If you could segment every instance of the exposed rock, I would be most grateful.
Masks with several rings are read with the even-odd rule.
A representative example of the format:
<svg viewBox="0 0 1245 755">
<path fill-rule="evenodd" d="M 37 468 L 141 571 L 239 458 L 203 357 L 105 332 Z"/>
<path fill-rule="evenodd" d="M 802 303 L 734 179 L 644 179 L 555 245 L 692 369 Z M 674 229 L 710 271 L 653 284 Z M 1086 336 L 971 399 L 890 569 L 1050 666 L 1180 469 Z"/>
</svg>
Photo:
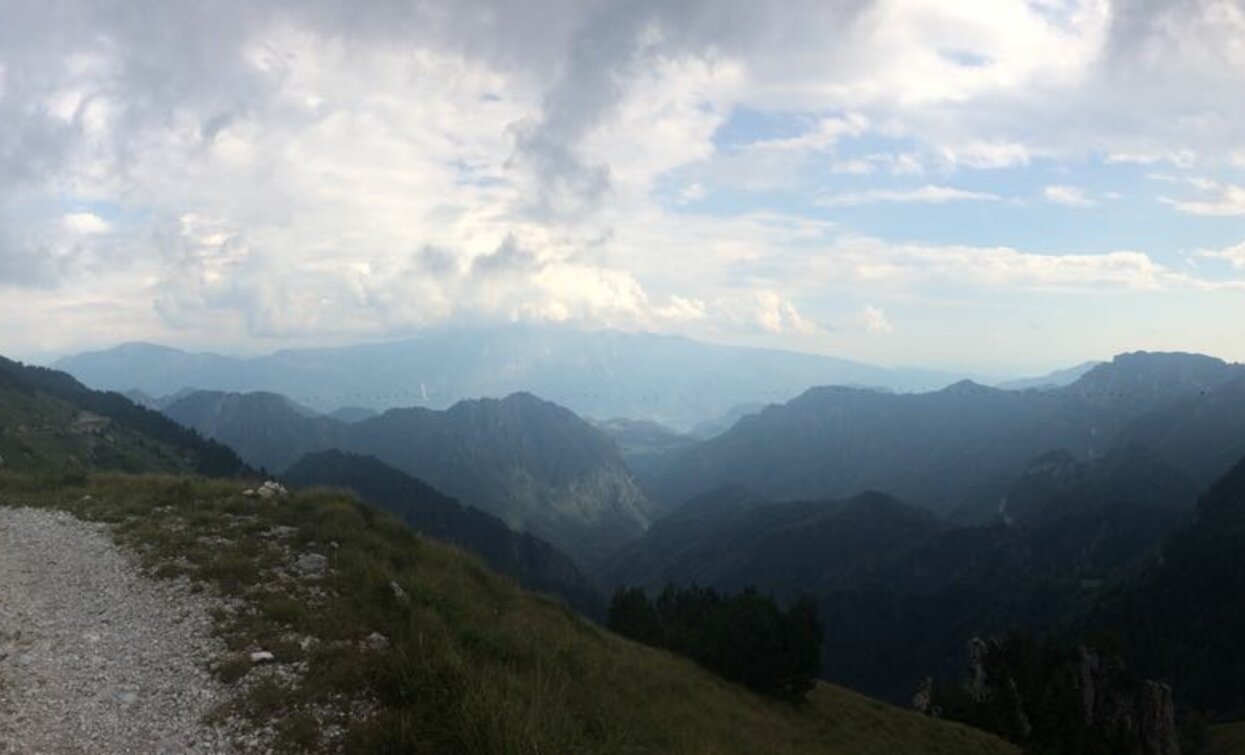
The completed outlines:
<svg viewBox="0 0 1245 755">
<path fill-rule="evenodd" d="M 1075 683 L 1079 693 L 1082 717 L 1090 727 L 1125 731 L 1139 739 L 1144 755 L 1180 755 L 1172 693 L 1168 685 L 1149 680 L 1137 683 L 1131 678 L 1123 661 L 1117 657 L 1105 657 L 1083 645 L 1077 648 L 1078 660 L 1075 672 Z"/>
<path fill-rule="evenodd" d="M 273 653 L 266 651 L 257 651 L 251 653 L 249 657 L 252 663 L 257 664 L 271 662 L 275 660 Z"/>
<path fill-rule="evenodd" d="M 1112 752 L 1134 755 L 1181 755 L 1172 692 L 1167 685 L 1137 678 L 1121 657 L 1082 644 L 1071 648 L 1014 635 L 1009 640 L 972 638 L 967 645 L 968 668 L 959 685 L 940 686 L 927 679 L 914 698 L 913 707 L 929 715 L 942 715 L 990 730 L 1014 742 L 1057 750 L 1072 742 L 1109 744 Z"/>
<path fill-rule="evenodd" d="M 284 497 L 288 495 L 287 489 L 282 485 L 274 481 L 266 481 L 255 491 L 258 496 L 262 498 L 268 499 L 276 497 Z"/>
<path fill-rule="evenodd" d="M 378 632 L 373 632 L 363 641 L 366 648 L 375 652 L 383 652 L 389 649 L 391 643 L 389 639 L 384 635 Z"/>
<path fill-rule="evenodd" d="M 912 708 L 918 712 L 927 715 L 938 717 L 939 713 L 932 704 L 933 692 L 933 677 L 926 677 L 921 684 L 911 702 Z"/>
<path fill-rule="evenodd" d="M 294 565 L 299 574 L 305 578 L 312 579 L 319 579 L 323 577 L 327 571 L 329 566 L 329 561 L 326 556 L 316 553 L 307 553 L 300 556 L 296 561 Z"/>
</svg>

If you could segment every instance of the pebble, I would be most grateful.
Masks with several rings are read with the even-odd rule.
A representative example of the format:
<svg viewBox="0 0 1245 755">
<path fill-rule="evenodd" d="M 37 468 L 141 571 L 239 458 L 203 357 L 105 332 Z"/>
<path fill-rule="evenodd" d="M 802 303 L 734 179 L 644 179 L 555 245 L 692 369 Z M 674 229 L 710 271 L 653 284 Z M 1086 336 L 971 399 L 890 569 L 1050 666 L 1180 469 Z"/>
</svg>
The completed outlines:
<svg viewBox="0 0 1245 755">
<path fill-rule="evenodd" d="M 212 635 L 211 598 L 191 592 L 186 581 L 158 580 L 144 576 L 132 556 L 115 545 L 106 526 L 83 522 L 64 512 L 0 506 L 0 697 L 0 753 L 233 753 L 236 733 L 202 723 L 205 716 L 229 697 L 228 690 L 207 671 L 209 664 L 226 650 L 220 640 Z"/>
</svg>

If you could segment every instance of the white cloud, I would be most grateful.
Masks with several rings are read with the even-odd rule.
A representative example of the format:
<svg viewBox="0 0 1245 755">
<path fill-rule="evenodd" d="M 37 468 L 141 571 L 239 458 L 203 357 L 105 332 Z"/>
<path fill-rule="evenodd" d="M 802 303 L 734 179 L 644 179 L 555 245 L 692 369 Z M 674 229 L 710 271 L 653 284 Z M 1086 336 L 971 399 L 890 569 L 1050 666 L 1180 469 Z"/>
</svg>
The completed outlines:
<svg viewBox="0 0 1245 755">
<path fill-rule="evenodd" d="M 110 224 L 99 216 L 89 212 L 68 213 L 62 217 L 62 224 L 66 230 L 76 234 L 87 235 L 106 233 L 110 228 Z"/>
<path fill-rule="evenodd" d="M 1073 207 L 1093 207 L 1097 205 L 1097 201 L 1090 198 L 1082 188 L 1068 185 L 1049 185 L 1044 188 L 1043 195 L 1047 202 Z"/>
<path fill-rule="evenodd" d="M 739 327 L 774 335 L 814 336 L 824 330 L 814 322 L 803 316 L 792 302 L 776 291 L 763 289 L 720 298 L 714 305 L 719 316 L 732 321 Z"/>
<path fill-rule="evenodd" d="M 926 185 L 917 188 L 892 190 L 878 189 L 827 196 L 817 200 L 817 204 L 829 207 L 840 207 L 864 205 L 880 203 L 906 203 L 939 204 L 961 201 L 999 201 L 1001 197 L 993 193 L 971 191 L 948 186 Z"/>
<path fill-rule="evenodd" d="M 803 151 L 823 151 L 831 149 L 840 139 L 850 136 L 858 136 L 867 130 L 868 120 L 859 114 L 850 113 L 842 117 L 830 117 L 822 119 L 815 127 L 796 137 L 759 140 L 746 145 L 749 150 Z"/>
<path fill-rule="evenodd" d="M 55 292 L 26 319 L 14 308 L 11 328 L 63 339 L 51 323 L 92 321 L 82 338 L 97 338 L 111 314 L 117 338 L 154 336 L 172 327 L 190 341 L 269 341 L 376 335 L 464 318 L 564 320 L 659 328 L 680 324 L 785 334 L 818 334 L 818 296 L 842 280 L 864 287 L 857 304 L 899 286 L 937 288 L 952 299 L 986 289 L 1167 291 L 1213 285 L 1178 272 L 1162 249 L 1083 255 L 1041 255 L 1005 247 L 864 244 L 847 228 L 787 214 L 788 196 L 816 196 L 846 182 L 852 189 L 823 199 L 830 206 L 1001 200 L 1015 193 L 1009 170 L 985 191 L 952 186 L 960 169 L 1050 167 L 1072 173 L 1094 156 L 1213 175 L 1242 157 L 1239 124 L 1245 121 L 1245 27 L 1235 4 L 1208 0 L 1122 4 L 1100 0 L 944 2 L 921 0 L 618 3 L 563 0 L 388 3 L 362 15 L 342 0 L 140 4 L 142 13 L 116 13 L 114 4 L 67 0 L 11 8 L 0 43 L 0 281 L 10 302 L 27 286 Z M 1186 213 L 1230 215 L 1245 211 L 1239 186 L 1188 182 L 1171 204 Z M 770 119 L 809 126 L 795 137 L 756 140 Z M 654 199 L 672 194 L 716 213 L 669 212 Z M 725 126 L 753 145 L 724 154 L 715 146 Z M 928 175 L 906 190 L 880 185 L 886 175 Z M 895 237 L 921 238 L 895 206 Z M 716 205 L 731 188 L 757 195 Z M 992 228 L 1002 244 L 1013 238 L 1009 228 Z M 1056 190 L 1051 201 L 1089 198 Z"/>
<path fill-rule="evenodd" d="M 943 159 L 953 166 L 960 166 L 978 169 L 999 169 L 1029 165 L 1032 156 L 1030 149 L 1023 144 L 1011 142 L 998 142 L 976 141 L 957 146 L 945 146 L 941 152 Z"/>
<path fill-rule="evenodd" d="M 894 329 L 883 310 L 873 305 L 865 305 L 856 315 L 855 322 L 860 329 L 869 334 L 884 334 L 891 333 Z"/>
<path fill-rule="evenodd" d="M 944 246 L 909 244 L 891 244 L 872 238 L 838 240 L 813 262 L 805 274 L 818 279 L 852 283 L 853 287 L 870 286 L 877 290 L 955 286 L 963 289 L 986 288 L 995 290 L 1064 291 L 1144 291 L 1237 289 L 1245 287 L 1245 283 L 1235 281 L 1219 282 L 1197 278 L 1156 262 L 1144 252 L 1120 251 L 1097 254 L 1042 254 L 1001 247 Z"/>
<path fill-rule="evenodd" d="M 1234 268 L 1241 269 L 1245 269 L 1245 241 L 1235 245 L 1219 250 L 1203 250 L 1197 253 L 1197 257 L 1220 259 L 1230 263 Z"/>
<path fill-rule="evenodd" d="M 831 172 L 838 174 L 863 176 L 872 174 L 876 168 L 875 162 L 865 159 L 853 159 L 834 163 L 831 167 Z"/>
<path fill-rule="evenodd" d="M 683 187 L 678 193 L 676 203 L 681 205 L 692 204 L 701 201 L 708 195 L 704 185 L 698 182 L 693 182 Z"/>
<path fill-rule="evenodd" d="M 1112 152 L 1107 155 L 1105 162 L 1111 164 L 1154 165 L 1164 163 L 1180 169 L 1190 169 L 1197 163 L 1197 155 L 1194 151 L 1187 149 L 1178 149 L 1178 150 L 1161 153 L 1152 153 L 1140 152 L 1136 153 L 1124 152 Z"/>
<path fill-rule="evenodd" d="M 1178 199 L 1163 197 L 1162 201 L 1185 213 L 1208 216 L 1232 216 L 1245 215 L 1245 187 L 1206 180 L 1189 182 L 1201 190 L 1205 197 L 1197 199 Z"/>
</svg>

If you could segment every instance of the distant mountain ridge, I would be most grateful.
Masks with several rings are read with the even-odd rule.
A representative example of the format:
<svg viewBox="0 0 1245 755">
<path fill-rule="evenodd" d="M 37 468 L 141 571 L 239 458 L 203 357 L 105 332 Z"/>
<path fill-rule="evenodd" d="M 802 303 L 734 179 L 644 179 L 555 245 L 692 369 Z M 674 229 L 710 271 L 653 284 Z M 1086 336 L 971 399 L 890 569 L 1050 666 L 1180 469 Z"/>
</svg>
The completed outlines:
<svg viewBox="0 0 1245 755">
<path fill-rule="evenodd" d="M 444 411 L 421 408 L 397 409 L 353 423 L 300 413 L 286 398 L 270 393 L 240 394 L 196 391 L 163 408 L 166 415 L 236 449 L 247 461 L 275 473 L 286 470 L 305 454 L 333 449 L 370 455 L 504 521 L 510 527 L 542 536 L 574 557 L 580 564 L 593 564 L 643 532 L 651 519 L 650 505 L 632 477 L 615 444 L 607 436 L 566 409 L 526 393 L 503 398 L 463 401 Z"/>
<path fill-rule="evenodd" d="M 208 353 L 189 353 L 150 344 L 127 344 L 108 350 L 66 357 L 55 364 L 92 386 L 120 390 L 137 389 L 156 397 L 187 388 L 236 392 L 272 391 L 324 412 L 347 405 L 379 410 L 405 406 L 446 408 L 461 400 L 530 391 L 588 417 L 650 419 L 680 430 L 723 415 L 742 403 L 783 401 L 814 385 L 836 384 L 869 385 L 904 391 L 939 387 L 963 376 L 926 370 L 886 368 L 814 354 L 709 344 L 675 336 L 613 331 L 590 332 L 551 328 L 518 327 L 510 328 L 428 332 L 404 341 L 334 348 L 289 350 L 252 358 L 237 358 Z"/>
<path fill-rule="evenodd" d="M 1009 391 L 963 381 L 930 393 L 902 394 L 838 387 L 814 387 L 793 400 L 745 417 L 722 435 L 673 453 L 645 476 L 644 485 L 667 507 L 724 484 L 741 484 L 773 499 L 841 497 L 876 489 L 939 511 L 984 511 L 997 507 L 1014 478 L 1038 455 L 1061 448 L 1081 460 L 1101 458 L 1117 447 L 1141 443 L 1196 484 L 1205 486 L 1245 451 L 1245 368 L 1200 355 L 1135 353 L 1095 367 L 1066 387 L 1040 391 Z"/>
</svg>

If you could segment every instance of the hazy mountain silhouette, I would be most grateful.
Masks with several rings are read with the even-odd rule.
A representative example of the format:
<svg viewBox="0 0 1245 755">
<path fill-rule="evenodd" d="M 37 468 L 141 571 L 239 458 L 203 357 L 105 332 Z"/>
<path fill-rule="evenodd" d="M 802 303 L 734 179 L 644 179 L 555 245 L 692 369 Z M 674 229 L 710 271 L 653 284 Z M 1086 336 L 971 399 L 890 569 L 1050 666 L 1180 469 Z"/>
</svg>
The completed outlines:
<svg viewBox="0 0 1245 755">
<path fill-rule="evenodd" d="M 845 497 L 866 490 L 881 490 L 937 511 L 987 511 L 998 506 L 1014 478 L 1037 456 L 1052 449 L 1064 449 L 1080 460 L 1103 457 L 1116 447 L 1141 443 L 1198 485 L 1205 485 L 1245 449 L 1245 401 L 1245 369 L 1197 354 L 1127 354 L 1095 367 L 1069 386 L 1043 391 L 1006 391 L 964 381 L 935 392 L 902 395 L 840 387 L 814 388 L 785 404 L 772 406 L 743 418 L 725 434 L 672 454 L 645 477 L 646 487 L 664 504 L 671 505 L 724 484 L 739 483 L 775 499 Z"/>
<path fill-rule="evenodd" d="M 234 448 L 251 463 L 279 473 L 307 453 L 335 449 L 371 455 L 505 521 L 509 527 L 545 537 L 584 564 L 593 564 L 640 535 L 649 524 L 649 505 L 611 439 L 568 410 L 526 393 L 503 398 L 463 401 L 444 411 L 419 408 L 390 410 L 381 415 L 349 424 L 326 416 L 308 416 L 284 397 L 271 393 L 241 394 L 196 392 L 165 407 L 167 415 Z"/>
<path fill-rule="evenodd" d="M 346 404 L 378 410 L 409 406 L 446 408 L 463 399 L 503 396 L 522 391 L 533 392 L 588 417 L 650 419 L 681 429 L 722 415 L 741 403 L 786 400 L 812 385 L 843 384 L 879 386 L 897 390 L 929 389 L 950 383 L 958 376 L 922 370 L 887 368 L 811 354 L 708 344 L 676 336 L 610 331 L 586 332 L 559 328 L 513 327 L 475 330 L 431 331 L 405 341 L 334 348 L 290 350 L 248 359 L 189 353 L 150 344 L 131 344 L 65 358 L 56 364 L 94 387 L 123 390 L 135 388 L 158 397 L 188 386 L 223 391 L 280 393 L 324 412 Z"/>
</svg>

